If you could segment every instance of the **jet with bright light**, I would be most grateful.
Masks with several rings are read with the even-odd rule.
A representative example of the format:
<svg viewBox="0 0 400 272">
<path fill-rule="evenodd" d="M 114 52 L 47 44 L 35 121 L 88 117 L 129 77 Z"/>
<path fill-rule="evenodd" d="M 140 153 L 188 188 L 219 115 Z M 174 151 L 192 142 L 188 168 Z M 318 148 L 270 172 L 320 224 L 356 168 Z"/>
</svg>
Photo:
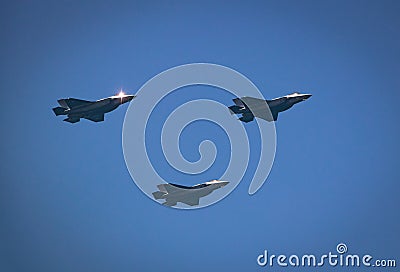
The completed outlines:
<svg viewBox="0 0 400 272">
<path fill-rule="evenodd" d="M 120 105 L 130 101 L 137 96 L 134 95 L 125 95 L 122 91 L 117 95 L 95 101 L 89 101 L 72 98 L 63 99 L 57 100 L 61 107 L 52 108 L 56 116 L 63 115 L 67 115 L 67 118 L 62 121 L 73 123 L 79 122 L 81 118 L 83 118 L 95 122 L 99 122 L 104 121 L 104 114 L 110 112 L 114 110 Z"/>
<path fill-rule="evenodd" d="M 213 180 L 208 182 L 203 183 L 192 186 L 187 186 L 179 185 L 171 183 L 157 185 L 158 191 L 152 193 L 156 200 L 165 199 L 165 203 L 161 203 L 166 206 L 175 206 L 178 202 L 186 204 L 190 206 L 195 206 L 199 205 L 200 198 L 206 196 L 210 194 L 215 190 L 219 189 L 227 185 L 230 182 L 226 181 Z"/>
<path fill-rule="evenodd" d="M 293 105 L 306 100 L 313 96 L 310 94 L 301 94 L 296 92 L 291 94 L 271 100 L 267 100 L 250 97 L 235 98 L 233 101 L 235 105 L 228 107 L 232 115 L 233 114 L 240 114 L 242 115 L 239 120 L 246 123 L 254 120 L 254 116 L 268 121 L 277 121 L 278 115 L 279 113 L 290 109 Z"/>
</svg>

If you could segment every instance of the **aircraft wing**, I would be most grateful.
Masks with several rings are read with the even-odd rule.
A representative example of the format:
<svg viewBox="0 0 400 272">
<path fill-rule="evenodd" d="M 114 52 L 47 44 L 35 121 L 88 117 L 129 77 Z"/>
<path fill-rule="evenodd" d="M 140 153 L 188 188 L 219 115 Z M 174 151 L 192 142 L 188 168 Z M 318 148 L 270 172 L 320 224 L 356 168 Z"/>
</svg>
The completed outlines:
<svg viewBox="0 0 400 272">
<path fill-rule="evenodd" d="M 274 121 L 277 121 L 278 116 L 278 112 L 272 111 L 271 110 L 272 116 Z"/>
<path fill-rule="evenodd" d="M 250 97 L 242 97 L 240 100 L 245 104 L 246 108 L 250 109 L 250 110 L 254 116 L 268 121 L 276 120 L 277 116 L 272 116 L 272 114 L 269 109 L 269 107 L 266 101 L 266 100 Z"/>
<path fill-rule="evenodd" d="M 195 206 L 199 205 L 199 197 L 197 196 L 191 196 L 190 198 L 186 198 L 178 201 L 181 202 L 190 206 Z"/>
<path fill-rule="evenodd" d="M 76 117 L 69 117 L 63 120 L 64 121 L 72 123 L 75 123 L 80 121 L 80 118 Z"/>
<path fill-rule="evenodd" d="M 177 202 L 175 201 L 167 201 L 162 204 L 165 206 L 171 207 L 177 205 Z"/>
<path fill-rule="evenodd" d="M 87 115 L 82 118 L 84 118 L 94 122 L 99 122 L 104 121 L 104 114 L 95 114 L 91 115 Z"/>
<path fill-rule="evenodd" d="M 70 108 L 70 109 L 86 105 L 92 104 L 94 102 L 89 101 L 72 98 L 67 98 L 69 99 L 62 99 L 58 100 L 58 102 L 62 107 L 66 108 Z"/>
</svg>

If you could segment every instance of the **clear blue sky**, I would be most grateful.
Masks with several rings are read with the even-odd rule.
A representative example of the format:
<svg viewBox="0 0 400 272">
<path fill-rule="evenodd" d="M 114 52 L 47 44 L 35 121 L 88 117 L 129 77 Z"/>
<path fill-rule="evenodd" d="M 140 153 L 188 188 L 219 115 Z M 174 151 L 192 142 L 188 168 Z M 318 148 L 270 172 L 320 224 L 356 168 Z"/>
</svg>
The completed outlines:
<svg viewBox="0 0 400 272">
<path fill-rule="evenodd" d="M 0 271 L 273 271 L 257 266 L 256 257 L 265 249 L 278 254 L 326 253 L 334 250 L 339 242 L 346 242 L 350 252 L 400 260 L 399 175 L 400 57 L 399 18 L 400 4 L 395 1 L 275 1 L 217 3 L 213 1 L 188 2 L 164 1 L 149 2 L 121 1 L 3 1 L 0 10 L 1 125 L 0 204 Z M 84 121 L 71 125 L 55 117 L 51 109 L 59 98 L 72 97 L 93 100 L 113 95 L 120 87 L 134 94 L 147 80 L 166 69 L 192 62 L 209 62 L 228 66 L 244 74 L 257 85 L 266 98 L 272 98 L 296 91 L 313 93 L 313 98 L 281 114 L 277 123 L 277 150 L 275 162 L 267 182 L 254 196 L 248 196 L 247 190 L 256 166 L 252 157 L 247 173 L 237 188 L 225 200 L 207 208 L 189 211 L 166 208 L 150 200 L 134 184 L 125 165 L 122 149 L 122 127 L 126 105 L 107 115 L 104 123 Z M 216 166 L 198 177 L 187 177 L 187 185 L 216 177 L 226 163 L 226 138 L 219 128 L 206 122 L 199 122 L 188 127 L 182 136 L 183 155 L 195 161 L 198 141 L 211 138 L 219 149 Z M 198 93 L 175 92 L 160 105 L 160 116 L 167 114 L 179 103 L 195 98 L 213 98 L 230 106 L 232 97 L 216 89 L 197 86 Z M 159 171 L 167 179 L 177 179 L 181 184 L 184 176 L 169 168 L 155 146 L 152 160 L 158 162 Z M 256 132 L 255 122 L 245 125 L 250 133 Z M 162 127 L 155 117 L 153 125 L 156 133 Z M 335 271 L 330 266 L 320 270 Z M 295 268 L 302 272 L 310 269 Z M 286 271 L 275 267 L 274 271 Z"/>
</svg>

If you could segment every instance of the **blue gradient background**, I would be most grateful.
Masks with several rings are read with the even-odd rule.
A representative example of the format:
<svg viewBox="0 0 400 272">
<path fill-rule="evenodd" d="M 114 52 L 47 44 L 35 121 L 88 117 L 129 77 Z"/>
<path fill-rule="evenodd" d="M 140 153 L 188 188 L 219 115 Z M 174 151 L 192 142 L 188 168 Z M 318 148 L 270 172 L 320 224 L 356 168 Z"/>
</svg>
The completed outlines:
<svg viewBox="0 0 400 272">
<path fill-rule="evenodd" d="M 275 254 L 324 254 L 334 250 L 339 242 L 346 242 L 350 253 L 370 254 L 376 258 L 395 258 L 399 262 L 400 243 L 399 192 L 399 104 L 400 70 L 399 3 L 395 1 L 273 1 L 216 3 L 212 1 L 190 2 L 35 1 L 2 1 L 0 11 L 1 126 L 0 203 L 0 271 L 273 271 L 340 271 L 339 267 L 301 268 L 258 267 L 256 258 L 265 248 Z M 208 208 L 186 211 L 165 208 L 147 198 L 132 182 L 124 162 L 121 143 L 122 126 L 126 105 L 107 115 L 104 123 L 82 122 L 71 126 L 54 116 L 51 109 L 61 97 L 74 97 L 93 100 L 112 95 L 120 88 L 133 93 L 150 78 L 168 68 L 191 62 L 212 62 L 236 69 L 252 80 L 268 99 L 296 91 L 313 93 L 311 99 L 280 115 L 276 125 L 278 143 L 275 163 L 267 181 L 258 193 L 250 197 L 247 191 L 257 160 L 257 130 L 255 122 L 245 125 L 253 140 L 251 161 L 246 175 L 234 192 L 222 201 Z M 186 128 L 181 138 L 183 153 L 190 160 L 198 160 L 198 141 L 212 138 L 220 152 L 213 168 L 197 177 L 188 177 L 170 170 L 155 142 L 152 159 L 163 177 L 185 184 L 194 184 L 216 177 L 227 164 L 227 138 L 217 126 L 206 122 L 198 122 Z M 181 103 L 196 98 L 212 98 L 230 105 L 232 97 L 217 89 L 197 86 L 198 92 L 193 95 L 178 91 L 161 103 L 153 120 L 154 131 L 159 133 L 164 117 Z M 353 271 L 379 271 L 375 269 L 358 268 Z"/>
</svg>

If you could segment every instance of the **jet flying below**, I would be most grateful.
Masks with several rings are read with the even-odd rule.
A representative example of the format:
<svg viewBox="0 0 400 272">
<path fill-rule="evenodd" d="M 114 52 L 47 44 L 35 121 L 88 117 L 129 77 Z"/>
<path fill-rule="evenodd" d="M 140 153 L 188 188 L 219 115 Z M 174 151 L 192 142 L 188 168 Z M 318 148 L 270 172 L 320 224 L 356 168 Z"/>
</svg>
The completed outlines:
<svg viewBox="0 0 400 272">
<path fill-rule="evenodd" d="M 117 95 L 95 101 L 90 101 L 82 100 L 74 98 L 61 99 L 57 100 L 61 107 L 52 108 L 56 116 L 63 115 L 67 115 L 67 118 L 62 121 L 73 123 L 79 122 L 81 118 L 87 119 L 94 122 L 99 122 L 104 121 L 104 114 L 112 111 L 120 105 L 130 101 L 137 96 L 134 95 L 125 95 L 122 91 Z"/>
<path fill-rule="evenodd" d="M 265 100 L 251 97 L 247 97 L 237 98 L 233 99 L 235 105 L 228 107 L 232 115 L 233 114 L 239 114 L 243 115 L 238 119 L 244 122 L 250 122 L 254 120 L 254 116 L 260 118 L 270 122 L 272 121 L 276 121 L 279 113 L 285 111 L 289 109 L 295 104 L 306 100 L 312 96 L 311 94 L 301 94 L 296 92 L 292 94 L 270 100 Z"/>
<path fill-rule="evenodd" d="M 152 193 L 156 200 L 165 199 L 163 205 L 168 206 L 175 206 L 179 202 L 186 204 L 190 206 L 195 206 L 199 205 L 199 199 L 210 194 L 214 191 L 227 185 L 230 182 L 226 181 L 213 180 L 208 182 L 203 183 L 192 186 L 187 186 L 179 185 L 171 183 L 157 185 L 158 191 Z"/>
</svg>

